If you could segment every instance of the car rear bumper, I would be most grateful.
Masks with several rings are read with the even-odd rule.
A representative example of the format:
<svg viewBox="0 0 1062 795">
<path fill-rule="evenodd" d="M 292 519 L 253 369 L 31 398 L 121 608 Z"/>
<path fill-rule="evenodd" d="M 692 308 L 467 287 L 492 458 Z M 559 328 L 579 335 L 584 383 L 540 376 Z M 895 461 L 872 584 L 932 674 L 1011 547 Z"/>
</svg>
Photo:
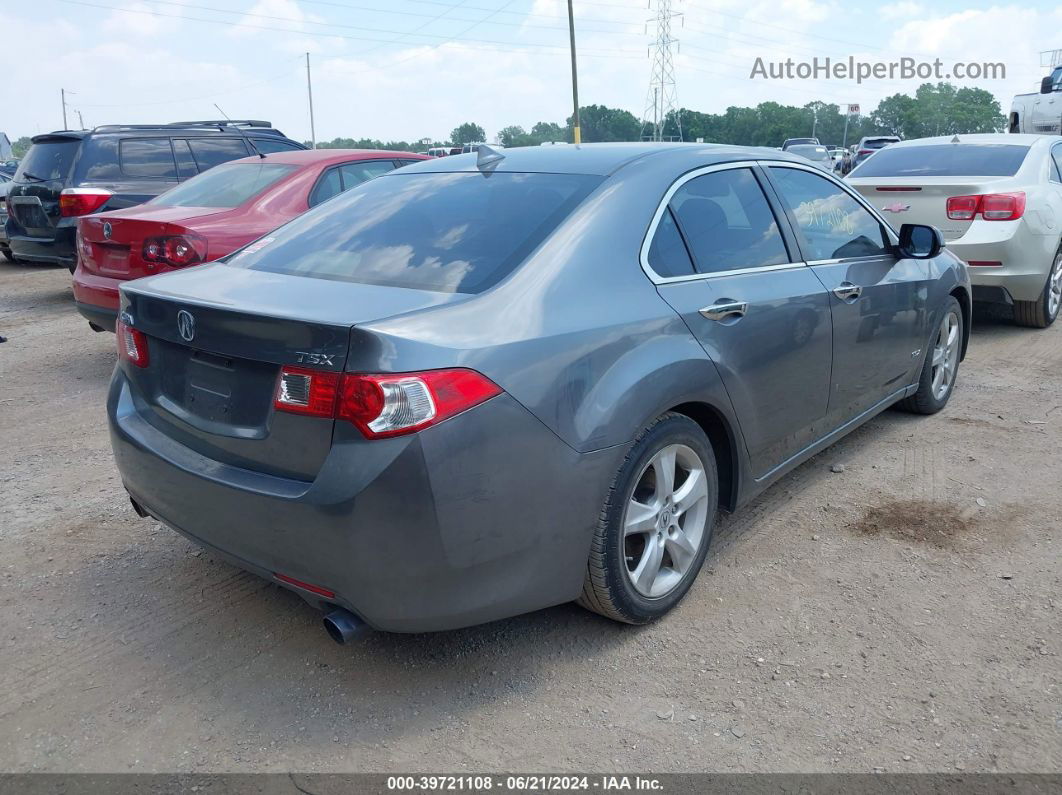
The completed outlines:
<svg viewBox="0 0 1062 795">
<path fill-rule="evenodd" d="M 124 281 L 87 272 L 80 266 L 75 269 L 72 281 L 72 286 L 77 309 L 86 319 L 113 332 L 120 304 L 119 287 Z"/>
<path fill-rule="evenodd" d="M 52 238 L 33 237 L 15 234 L 10 237 L 10 247 L 16 258 L 30 262 L 62 265 L 68 267 L 74 265 L 76 258 L 74 242 L 75 228 L 63 226 L 56 228 L 56 235 Z"/>
<path fill-rule="evenodd" d="M 1000 296 L 1000 287 L 1015 300 L 1032 301 L 1041 297 L 1058 244 L 1057 238 L 1032 233 L 1020 222 L 990 222 L 981 221 L 973 223 L 962 238 L 947 243 L 947 248 L 968 263 L 997 262 L 1001 265 L 970 265 L 968 269 L 977 301 L 992 300 L 991 296 Z M 976 290 L 980 287 L 993 289 Z"/>
<path fill-rule="evenodd" d="M 290 480 L 212 461 L 161 433 L 144 418 L 121 367 L 115 370 L 108 401 L 112 446 L 123 481 L 132 498 L 154 517 L 233 562 L 266 578 L 279 573 L 336 593 L 333 599 L 292 588 L 321 608 L 333 603 L 347 607 L 377 629 L 401 632 L 445 630 L 494 620 L 573 600 L 581 590 L 591 538 L 608 485 L 624 451 L 614 447 L 591 454 L 576 454 L 511 397 L 503 394 L 448 421 L 411 436 L 367 441 L 351 426 L 340 424 L 330 453 L 313 483 Z"/>
</svg>

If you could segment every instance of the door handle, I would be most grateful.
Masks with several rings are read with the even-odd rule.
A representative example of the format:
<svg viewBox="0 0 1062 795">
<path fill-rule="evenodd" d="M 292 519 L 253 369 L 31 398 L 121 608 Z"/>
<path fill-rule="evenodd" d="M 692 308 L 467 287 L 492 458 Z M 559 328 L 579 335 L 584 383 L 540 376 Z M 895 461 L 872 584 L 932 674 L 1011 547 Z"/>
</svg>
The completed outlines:
<svg viewBox="0 0 1062 795">
<path fill-rule="evenodd" d="M 847 302 L 851 302 L 860 297 L 862 292 L 862 287 L 851 283 L 846 280 L 832 290 L 836 297 Z"/>
<path fill-rule="evenodd" d="M 717 321 L 721 321 L 732 318 L 736 320 L 744 317 L 748 310 L 748 303 L 724 299 L 716 303 L 700 309 L 699 312 L 702 316 L 710 320 Z"/>
</svg>

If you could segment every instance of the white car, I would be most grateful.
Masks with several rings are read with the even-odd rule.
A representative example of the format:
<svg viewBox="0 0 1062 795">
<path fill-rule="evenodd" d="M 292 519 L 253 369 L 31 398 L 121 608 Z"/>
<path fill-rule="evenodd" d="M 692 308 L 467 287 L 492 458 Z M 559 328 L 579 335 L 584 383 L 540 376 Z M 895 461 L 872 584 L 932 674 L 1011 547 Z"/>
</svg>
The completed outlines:
<svg viewBox="0 0 1062 795">
<path fill-rule="evenodd" d="M 1058 135 L 1062 130 L 1062 66 L 1056 66 L 1048 77 L 1043 78 L 1039 92 L 1017 95 L 1013 98 L 1011 110 L 1008 119 L 1008 128 L 1011 133 L 1028 133 Z"/>
<path fill-rule="evenodd" d="M 1024 134 L 973 134 L 911 140 L 895 143 L 879 151 L 851 172 L 846 180 L 897 225 L 908 223 L 933 225 L 941 230 L 948 249 L 968 263 L 975 301 L 1013 305 L 1015 322 L 1042 329 L 1055 322 L 1062 300 L 1062 137 Z"/>
</svg>

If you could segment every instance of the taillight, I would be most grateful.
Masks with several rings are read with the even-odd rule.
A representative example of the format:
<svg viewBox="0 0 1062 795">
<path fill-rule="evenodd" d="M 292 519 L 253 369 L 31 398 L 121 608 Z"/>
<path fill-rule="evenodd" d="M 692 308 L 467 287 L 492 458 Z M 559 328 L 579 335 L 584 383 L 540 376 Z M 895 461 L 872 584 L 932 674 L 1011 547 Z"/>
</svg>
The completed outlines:
<svg viewBox="0 0 1062 795">
<path fill-rule="evenodd" d="M 113 195 L 112 191 L 94 188 L 68 188 L 61 191 L 59 197 L 59 205 L 60 215 L 64 217 L 75 217 L 92 213 L 104 206 Z"/>
<path fill-rule="evenodd" d="M 872 154 L 874 150 L 868 149 L 860 149 L 857 154 L 860 155 L 867 155 Z"/>
<path fill-rule="evenodd" d="M 412 433 L 441 422 L 500 394 L 502 390 L 483 375 L 469 369 L 449 369 L 397 374 L 339 374 L 286 366 L 281 369 L 274 401 L 276 410 L 347 420 L 356 425 L 367 438 L 379 438 Z"/>
<path fill-rule="evenodd" d="M 119 318 L 116 325 L 116 333 L 119 359 L 127 361 L 136 366 L 141 368 L 148 367 L 149 357 L 147 339 L 144 333 L 127 325 Z"/>
<path fill-rule="evenodd" d="M 146 238 L 142 248 L 142 258 L 147 262 L 160 263 L 176 267 L 183 267 L 200 263 L 206 260 L 207 244 L 205 239 L 198 235 L 191 233 L 182 235 Z"/>
<path fill-rule="evenodd" d="M 980 214 L 984 220 L 997 221 L 1017 220 L 1023 216 L 1026 204 L 1026 196 L 1024 192 L 1012 192 L 1014 193 L 991 194 L 949 197 L 946 204 L 948 218 L 952 220 L 972 220 Z"/>
</svg>

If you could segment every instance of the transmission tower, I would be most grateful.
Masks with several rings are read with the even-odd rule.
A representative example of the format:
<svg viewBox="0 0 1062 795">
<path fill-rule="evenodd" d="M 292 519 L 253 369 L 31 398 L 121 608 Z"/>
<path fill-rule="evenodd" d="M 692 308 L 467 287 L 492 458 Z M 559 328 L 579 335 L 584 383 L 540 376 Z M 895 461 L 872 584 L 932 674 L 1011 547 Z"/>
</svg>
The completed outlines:
<svg viewBox="0 0 1062 795">
<path fill-rule="evenodd" d="M 651 9 L 655 7 L 656 15 L 647 22 L 656 24 L 655 39 L 648 49 L 652 62 L 652 67 L 642 126 L 642 140 L 664 141 L 663 130 L 669 114 L 678 110 L 674 60 L 674 53 L 679 49 L 679 40 L 672 35 L 673 20 L 683 15 L 672 11 L 672 0 L 649 0 Z M 681 121 L 676 115 L 678 126 L 678 140 L 682 140 Z"/>
</svg>

